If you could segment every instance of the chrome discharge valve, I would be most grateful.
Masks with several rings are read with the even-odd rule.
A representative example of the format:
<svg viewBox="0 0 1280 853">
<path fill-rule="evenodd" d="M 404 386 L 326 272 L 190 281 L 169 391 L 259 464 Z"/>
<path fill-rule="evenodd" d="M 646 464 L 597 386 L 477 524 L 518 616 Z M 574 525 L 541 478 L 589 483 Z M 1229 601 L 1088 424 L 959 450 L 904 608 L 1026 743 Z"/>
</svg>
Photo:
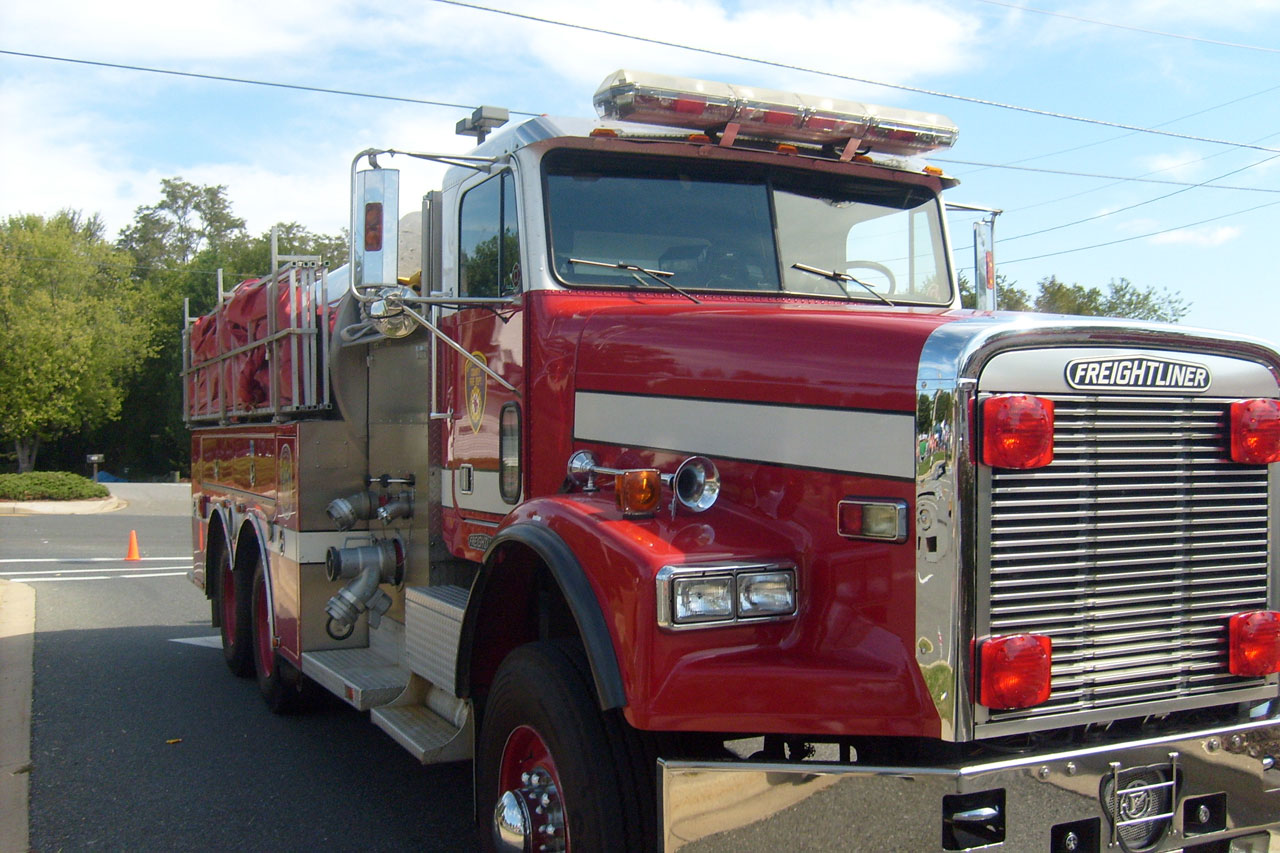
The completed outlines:
<svg viewBox="0 0 1280 853">
<path fill-rule="evenodd" d="M 326 513 L 338 529 L 344 531 L 349 530 L 361 521 L 366 521 L 376 518 L 386 525 L 398 518 L 411 518 L 413 514 L 413 492 L 409 490 L 379 498 L 369 491 L 364 491 L 331 501 L 326 508 Z"/>
<path fill-rule="evenodd" d="M 325 628 L 331 637 L 340 640 L 350 636 L 361 613 L 368 612 L 370 627 L 378 627 L 381 617 L 391 605 L 391 598 L 378 587 L 382 584 L 398 584 L 403 581 L 404 567 L 404 545 L 397 536 L 388 539 L 378 540 L 369 545 L 347 548 L 329 547 L 326 557 L 326 574 L 330 582 L 345 579 L 351 581 L 327 602 L 326 608 L 329 618 Z"/>
</svg>

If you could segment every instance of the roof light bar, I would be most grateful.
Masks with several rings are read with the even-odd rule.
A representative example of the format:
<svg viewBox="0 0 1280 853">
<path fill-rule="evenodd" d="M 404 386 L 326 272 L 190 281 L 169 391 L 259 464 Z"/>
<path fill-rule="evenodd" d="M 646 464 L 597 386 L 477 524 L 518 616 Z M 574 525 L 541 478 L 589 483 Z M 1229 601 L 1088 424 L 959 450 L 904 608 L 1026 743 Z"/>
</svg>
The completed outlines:
<svg viewBox="0 0 1280 853">
<path fill-rule="evenodd" d="M 890 154 L 914 156 L 953 146 L 959 129 L 942 115 L 815 96 L 637 71 L 619 70 L 605 79 L 593 97 L 596 108 L 602 118 L 707 131 L 725 130 L 739 136 L 847 147 Z"/>
</svg>

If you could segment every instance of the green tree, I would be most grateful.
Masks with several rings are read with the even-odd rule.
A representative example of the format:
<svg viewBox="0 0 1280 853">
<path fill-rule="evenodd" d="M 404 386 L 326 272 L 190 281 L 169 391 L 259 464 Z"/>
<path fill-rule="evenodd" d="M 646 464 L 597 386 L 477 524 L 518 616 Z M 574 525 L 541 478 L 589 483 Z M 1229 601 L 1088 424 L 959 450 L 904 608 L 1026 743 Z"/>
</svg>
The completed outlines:
<svg viewBox="0 0 1280 853">
<path fill-rule="evenodd" d="M 106 452 L 111 468 L 132 477 L 140 473 L 159 474 L 187 469 L 191 439 L 183 421 L 181 334 L 185 299 L 193 317 L 213 309 L 217 294 L 217 270 L 223 269 L 226 293 L 243 280 L 268 274 L 270 265 L 270 230 L 254 237 L 245 230 L 243 220 L 236 216 L 225 186 L 199 186 L 175 177 L 161 181 L 159 201 L 137 208 L 133 222 L 121 231 L 118 245 L 132 254 L 138 265 L 138 276 L 158 331 L 156 351 L 143 366 L 129 390 L 126 407 L 136 413 L 131 430 L 126 433 L 101 428 L 62 442 L 59 451 L 72 465 L 87 452 Z M 346 258 L 346 237 L 315 234 L 295 222 L 277 225 L 279 254 L 322 255 L 331 268 Z"/>
<path fill-rule="evenodd" d="M 177 177 L 161 180 L 161 200 L 151 205 L 136 208 L 134 222 L 121 231 L 119 246 L 134 256 L 145 274 L 150 266 L 186 264 L 204 249 L 218 249 L 244 234 L 244 221 L 232 213 L 225 186 L 199 186 Z"/>
<path fill-rule="evenodd" d="M 1014 286 L 1017 282 L 1010 282 L 1004 274 L 996 273 L 996 292 L 997 310 L 1008 311 L 1026 311 L 1031 310 L 1031 302 L 1026 292 Z M 959 276 L 962 306 L 966 308 L 977 308 L 977 297 L 974 286 L 963 271 Z"/>
<path fill-rule="evenodd" d="M 33 470 L 41 444 L 66 433 L 90 428 L 119 419 L 128 381 L 153 350 L 153 330 L 140 289 L 131 279 L 132 259 L 103 239 L 101 221 L 67 209 L 47 219 L 37 215 L 14 215 L 0 224 L 0 389 L 0 432 L 14 443 L 19 473 Z"/>
<path fill-rule="evenodd" d="M 1087 288 L 1078 284 L 1068 285 L 1051 276 L 1039 281 L 1039 293 L 1035 301 L 1035 309 L 1041 312 L 1080 315 L 1118 317 L 1175 323 L 1181 320 L 1190 311 L 1190 304 L 1178 295 L 1151 287 L 1139 288 L 1123 278 L 1109 282 L 1106 292 L 1097 287 Z"/>
<path fill-rule="evenodd" d="M 997 310 L 1113 317 L 1174 323 L 1179 322 L 1190 311 L 1190 304 L 1179 295 L 1155 287 L 1140 288 L 1124 278 L 1110 282 L 1105 291 L 1096 287 L 1088 288 L 1078 284 L 1067 284 L 1051 275 L 1037 282 L 1037 295 L 1033 301 L 1024 290 L 1016 287 L 1001 274 L 997 274 Z M 962 305 L 967 308 L 976 307 L 976 293 L 966 274 L 962 272 L 959 277 Z"/>
</svg>

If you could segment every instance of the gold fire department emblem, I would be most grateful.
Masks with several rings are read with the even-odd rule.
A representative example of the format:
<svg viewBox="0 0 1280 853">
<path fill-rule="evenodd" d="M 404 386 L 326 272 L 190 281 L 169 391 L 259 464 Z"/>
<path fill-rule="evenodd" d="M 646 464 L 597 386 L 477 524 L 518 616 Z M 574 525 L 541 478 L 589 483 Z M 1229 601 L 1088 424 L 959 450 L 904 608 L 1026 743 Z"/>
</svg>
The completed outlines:
<svg viewBox="0 0 1280 853">
<path fill-rule="evenodd" d="M 485 373 L 476 362 L 487 366 L 487 360 L 481 352 L 472 352 L 472 357 L 477 361 L 467 361 L 464 373 L 464 383 L 466 398 L 467 413 L 473 432 L 479 432 L 481 428 L 485 410 L 487 382 Z"/>
</svg>

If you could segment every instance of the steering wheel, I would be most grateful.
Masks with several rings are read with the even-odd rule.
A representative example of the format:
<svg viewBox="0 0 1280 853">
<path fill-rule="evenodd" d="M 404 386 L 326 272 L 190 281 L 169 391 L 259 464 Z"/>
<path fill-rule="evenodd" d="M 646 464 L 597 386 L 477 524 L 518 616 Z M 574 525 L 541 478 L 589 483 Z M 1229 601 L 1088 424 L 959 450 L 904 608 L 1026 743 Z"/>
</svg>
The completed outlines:
<svg viewBox="0 0 1280 853">
<path fill-rule="evenodd" d="M 765 267 L 762 257 L 756 252 L 740 246 L 734 246 L 710 250 L 707 262 L 707 275 L 705 286 L 714 289 L 751 290 L 769 290 L 776 289 L 776 283 L 768 281 L 766 276 L 752 274 L 752 269 L 764 271 Z"/>
<path fill-rule="evenodd" d="M 844 266 L 844 272 L 851 274 L 854 269 L 867 269 L 878 273 L 886 279 L 886 293 L 893 294 L 896 290 L 896 278 L 894 274 L 886 265 L 870 260 L 857 260 L 847 262 Z M 847 291 L 850 284 L 856 284 L 853 282 L 842 282 Z M 868 285 L 873 285 L 873 282 L 867 282 Z"/>
</svg>

